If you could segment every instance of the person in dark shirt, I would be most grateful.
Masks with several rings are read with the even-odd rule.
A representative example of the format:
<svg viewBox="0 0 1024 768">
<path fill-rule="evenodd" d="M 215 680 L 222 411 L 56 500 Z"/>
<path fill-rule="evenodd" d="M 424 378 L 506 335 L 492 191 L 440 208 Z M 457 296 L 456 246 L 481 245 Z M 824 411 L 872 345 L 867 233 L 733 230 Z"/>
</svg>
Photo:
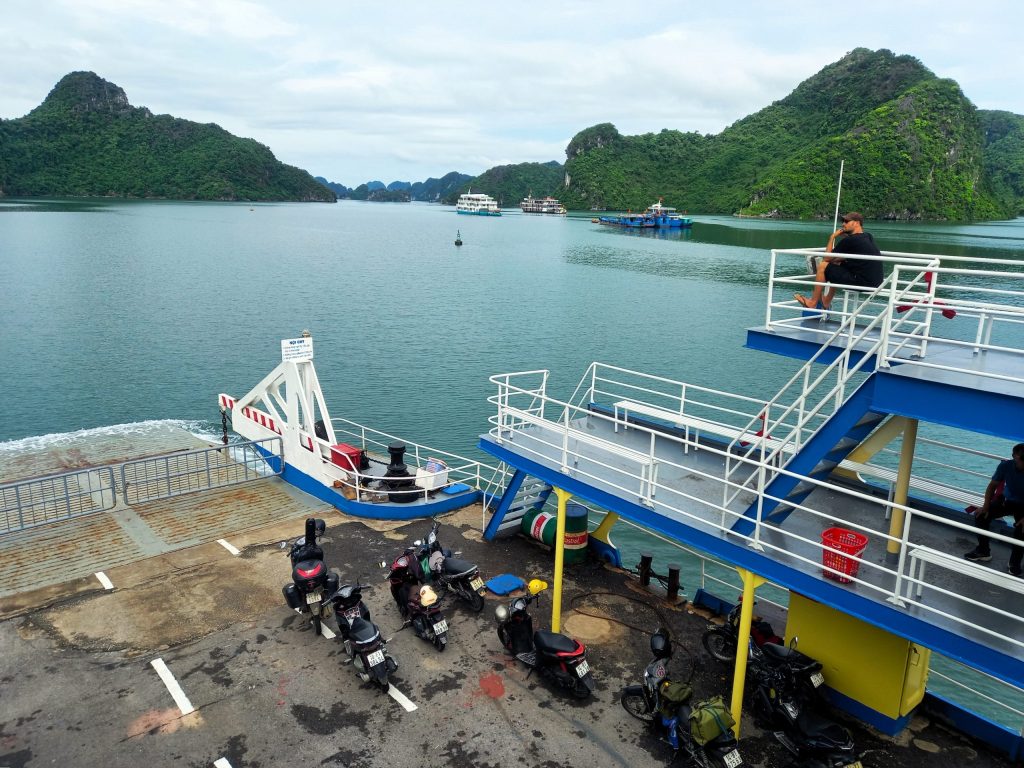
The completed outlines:
<svg viewBox="0 0 1024 768">
<path fill-rule="evenodd" d="M 1010 515 L 1014 518 L 1012 533 L 1013 538 L 1019 541 L 1024 541 L 1024 442 L 1013 446 L 1011 459 L 1000 462 L 986 489 L 983 505 L 975 511 L 975 525 L 982 531 L 988 531 L 993 520 Z M 991 560 L 990 539 L 979 531 L 978 538 L 978 546 L 965 554 L 965 558 L 974 562 L 983 562 Z M 1013 545 L 1007 571 L 1016 576 L 1021 576 L 1024 556 L 1024 545 Z M 1002 493 L 998 495 L 997 490 L 1002 485 Z"/>
<path fill-rule="evenodd" d="M 805 308 L 814 309 L 818 307 L 819 301 L 824 309 L 829 309 L 836 290 L 832 285 L 855 286 L 859 288 L 869 289 L 878 287 L 883 281 L 882 261 L 826 256 L 819 262 L 816 274 L 816 284 L 812 295 L 808 298 L 799 293 L 794 294 L 794 299 Z M 863 231 L 863 216 L 855 211 L 842 216 L 842 226 L 830 236 L 826 248 L 826 253 L 881 256 L 880 252 L 871 234 Z M 830 283 L 829 289 L 825 290 L 825 283 Z M 842 235 L 842 240 L 835 241 Z"/>
</svg>

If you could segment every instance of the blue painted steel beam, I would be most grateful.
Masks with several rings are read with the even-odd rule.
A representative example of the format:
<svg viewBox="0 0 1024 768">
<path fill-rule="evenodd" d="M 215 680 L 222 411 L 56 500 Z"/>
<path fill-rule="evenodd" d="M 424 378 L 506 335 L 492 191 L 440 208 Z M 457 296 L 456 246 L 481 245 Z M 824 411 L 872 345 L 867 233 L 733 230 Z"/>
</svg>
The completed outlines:
<svg viewBox="0 0 1024 768">
<path fill-rule="evenodd" d="M 498 459 L 651 530 L 742 568 L 750 570 L 785 588 L 831 606 L 836 609 L 1021 687 L 1024 687 L 1024 661 L 911 615 L 896 607 L 858 595 L 855 586 L 845 587 L 795 569 L 749 547 L 745 542 L 734 543 L 717 533 L 704 532 L 662 515 L 635 502 L 630 502 L 516 453 L 486 437 L 481 437 L 477 447 Z"/>
<path fill-rule="evenodd" d="M 879 371 L 875 376 L 876 384 L 872 405 L 873 409 L 917 419 L 921 421 L 946 425 L 1019 442 L 1024 421 L 1024 399 L 1003 394 L 952 385 L 947 383 L 926 380 Z"/>
<path fill-rule="evenodd" d="M 795 359 L 807 361 L 819 352 L 822 345 L 820 339 L 817 341 L 793 338 L 782 333 L 768 332 L 764 327 L 748 328 L 745 347 L 754 350 L 767 352 Z M 826 365 L 832 363 L 845 349 L 839 346 L 831 346 L 824 351 L 817 361 Z M 853 350 L 851 354 L 851 365 L 856 364 L 864 357 L 864 353 Z M 869 362 L 866 368 L 873 367 L 873 363 Z"/>
<path fill-rule="evenodd" d="M 513 475 L 506 488 L 499 504 L 491 518 L 484 533 L 485 540 L 491 541 L 498 532 L 498 528 L 503 519 L 508 512 L 513 501 L 527 474 L 518 468 Z"/>
</svg>

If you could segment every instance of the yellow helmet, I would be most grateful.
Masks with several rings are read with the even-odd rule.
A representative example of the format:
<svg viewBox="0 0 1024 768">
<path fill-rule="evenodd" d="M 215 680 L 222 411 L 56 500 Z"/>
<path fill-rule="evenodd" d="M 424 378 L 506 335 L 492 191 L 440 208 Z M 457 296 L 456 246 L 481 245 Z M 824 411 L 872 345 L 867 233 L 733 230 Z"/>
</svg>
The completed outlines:
<svg viewBox="0 0 1024 768">
<path fill-rule="evenodd" d="M 428 585 L 424 585 L 420 589 L 419 593 L 421 606 L 428 607 L 437 602 L 437 596 L 433 589 Z"/>
</svg>

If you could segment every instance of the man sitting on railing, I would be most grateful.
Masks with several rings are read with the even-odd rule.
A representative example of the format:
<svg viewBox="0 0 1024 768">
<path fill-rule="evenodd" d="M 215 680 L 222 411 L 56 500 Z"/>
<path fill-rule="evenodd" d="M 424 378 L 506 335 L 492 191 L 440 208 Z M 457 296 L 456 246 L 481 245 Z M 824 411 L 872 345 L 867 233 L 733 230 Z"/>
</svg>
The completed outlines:
<svg viewBox="0 0 1024 768">
<path fill-rule="evenodd" d="M 825 283 L 856 286 L 864 288 L 877 288 L 884 279 L 881 261 L 839 258 L 827 255 L 818 264 L 814 291 L 809 298 L 799 293 L 794 294 L 794 299 L 808 309 L 817 309 L 820 302 L 825 311 L 830 308 L 836 289 L 830 286 L 825 292 Z M 871 234 L 863 231 L 863 216 L 857 212 L 850 212 L 841 217 L 842 225 L 830 237 L 826 246 L 826 253 L 838 253 L 881 256 L 880 252 Z M 835 239 L 841 235 L 842 239 L 837 244 Z"/>
<path fill-rule="evenodd" d="M 986 490 L 983 505 L 975 511 L 975 526 L 984 531 L 990 530 L 992 520 L 1013 514 L 1014 520 L 1012 537 L 1020 541 L 1024 541 L 1024 443 L 1019 443 L 1012 448 L 1012 459 L 1000 462 Z M 965 554 L 965 558 L 973 562 L 991 561 L 990 538 L 979 532 L 978 537 L 978 546 Z M 1018 577 L 1022 575 L 1022 558 L 1024 558 L 1024 545 L 1013 545 L 1007 571 Z M 997 495 L 997 489 L 1002 484 L 1002 495 Z"/>
</svg>

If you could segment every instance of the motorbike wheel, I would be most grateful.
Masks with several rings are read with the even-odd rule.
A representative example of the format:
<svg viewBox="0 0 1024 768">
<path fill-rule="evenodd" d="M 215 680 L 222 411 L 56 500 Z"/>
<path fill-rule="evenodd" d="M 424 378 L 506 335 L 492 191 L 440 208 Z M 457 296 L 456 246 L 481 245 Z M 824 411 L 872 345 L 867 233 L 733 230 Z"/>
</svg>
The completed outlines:
<svg viewBox="0 0 1024 768">
<path fill-rule="evenodd" d="M 620 700 L 624 709 L 632 716 L 644 722 L 651 723 L 654 719 L 654 713 L 648 709 L 647 702 L 641 685 L 632 685 L 625 688 L 622 692 Z"/>
<path fill-rule="evenodd" d="M 726 663 L 735 661 L 736 655 L 736 642 L 732 634 L 722 629 L 716 629 L 706 631 L 702 637 L 702 643 L 709 654 L 717 660 Z"/>
<path fill-rule="evenodd" d="M 485 602 L 484 597 L 474 590 L 470 589 L 468 596 L 469 605 L 474 612 L 479 613 L 483 609 Z"/>
<path fill-rule="evenodd" d="M 591 690 L 587 686 L 581 679 L 577 679 L 571 689 L 572 696 L 575 698 L 580 700 L 588 698 L 591 694 Z"/>
<path fill-rule="evenodd" d="M 435 635 L 433 642 L 438 651 L 443 652 L 447 646 L 447 635 Z"/>
<path fill-rule="evenodd" d="M 312 614 L 311 621 L 313 627 L 314 635 L 319 636 L 322 631 L 322 623 L 321 618 L 319 612 Z"/>
</svg>

